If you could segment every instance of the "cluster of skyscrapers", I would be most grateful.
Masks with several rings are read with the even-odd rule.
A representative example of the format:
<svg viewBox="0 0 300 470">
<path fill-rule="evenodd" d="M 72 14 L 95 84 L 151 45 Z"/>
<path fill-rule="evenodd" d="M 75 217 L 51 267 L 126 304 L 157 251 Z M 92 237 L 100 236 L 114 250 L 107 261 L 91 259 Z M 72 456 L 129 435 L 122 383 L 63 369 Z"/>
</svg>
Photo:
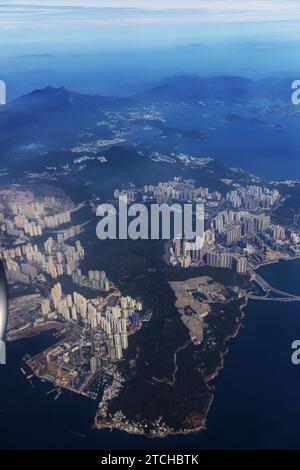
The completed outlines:
<svg viewBox="0 0 300 470">
<path fill-rule="evenodd" d="M 217 192 L 210 193 L 207 188 L 195 188 L 192 180 L 182 180 L 176 178 L 170 187 L 170 183 L 160 183 L 158 187 L 165 192 L 171 199 L 179 199 L 180 203 L 187 200 L 205 202 L 205 225 L 207 229 L 204 233 L 202 239 L 195 247 L 194 240 L 184 240 L 175 239 L 170 246 L 169 253 L 169 260 L 172 265 L 179 265 L 187 269 L 192 265 L 206 264 L 213 267 L 232 269 L 239 273 L 247 273 L 247 258 L 248 254 L 247 240 L 258 243 L 259 248 L 264 241 L 271 249 L 276 249 L 280 243 L 295 244 L 299 243 L 298 234 L 290 231 L 288 240 L 286 229 L 279 225 L 272 224 L 271 217 L 271 211 L 282 200 L 278 189 L 270 189 L 264 186 L 254 185 L 244 186 L 236 185 L 236 189 L 230 191 L 223 195 Z M 300 218 L 295 217 L 294 224 L 299 223 Z M 158 193 L 154 192 L 154 197 Z"/>
<path fill-rule="evenodd" d="M 77 269 L 75 273 L 73 273 L 72 278 L 73 282 L 79 286 L 107 292 L 110 290 L 110 282 L 107 277 L 105 272 L 97 270 L 93 271 L 93 270 L 88 271 L 88 275 L 83 275 L 80 269 Z"/>
<path fill-rule="evenodd" d="M 71 218 L 70 211 L 66 211 L 50 214 L 51 210 L 50 208 L 55 207 L 55 197 L 47 197 L 41 202 L 35 202 L 22 204 L 18 203 L 13 203 L 9 206 L 13 215 L 13 218 L 4 220 L 3 227 L 9 235 L 17 236 L 28 235 L 31 237 L 36 237 L 42 235 L 43 231 L 48 228 L 54 228 L 70 222 Z"/>
<path fill-rule="evenodd" d="M 266 187 L 254 185 L 250 185 L 245 187 L 240 186 L 236 189 L 231 191 L 226 194 L 226 201 L 229 202 L 231 207 L 236 209 L 240 208 L 244 208 L 246 210 L 254 210 L 263 209 L 270 210 L 280 198 L 280 192 L 276 189 L 270 189 Z"/>
<path fill-rule="evenodd" d="M 41 305 L 42 314 L 44 318 L 53 320 L 55 317 L 60 318 L 65 321 L 74 323 L 90 332 L 90 340 L 93 341 L 93 336 L 100 334 L 105 345 L 104 351 L 110 362 L 122 359 L 124 350 L 128 348 L 128 330 L 133 332 L 140 327 L 141 320 L 140 315 L 143 307 L 141 302 L 129 296 L 121 296 L 114 291 L 105 298 L 99 297 L 88 299 L 77 291 L 67 295 L 63 294 L 61 284 L 57 282 L 51 289 L 50 297 L 42 300 Z"/>
<path fill-rule="evenodd" d="M 58 244 L 51 236 L 43 243 L 43 249 L 39 248 L 37 244 L 33 244 L 29 243 L 9 249 L 5 249 L 1 252 L 1 256 L 5 261 L 7 274 L 9 279 L 24 283 L 28 283 L 37 279 L 39 274 L 43 273 L 47 273 L 54 279 L 64 274 L 71 275 L 78 267 L 80 260 L 84 258 L 84 250 L 79 240 L 74 245 Z"/>
<path fill-rule="evenodd" d="M 268 229 L 271 223 L 271 219 L 270 215 L 260 214 L 252 214 L 248 211 L 237 211 L 228 210 L 219 212 L 212 220 L 211 223 L 212 230 L 213 228 L 227 247 L 232 245 L 244 236 Z"/>
<path fill-rule="evenodd" d="M 203 187 L 195 188 L 195 181 L 191 179 L 183 179 L 179 177 L 175 177 L 174 179 L 166 182 L 160 182 L 157 186 L 153 185 L 147 185 L 140 189 L 133 187 L 120 190 L 118 188 L 114 192 L 114 197 L 117 198 L 121 195 L 127 195 L 128 201 L 132 202 L 140 199 L 144 202 L 148 202 L 155 201 L 158 205 L 169 201 L 196 202 L 199 203 L 206 201 L 212 203 L 221 201 L 222 195 L 219 191 L 210 192 L 208 188 Z"/>
</svg>

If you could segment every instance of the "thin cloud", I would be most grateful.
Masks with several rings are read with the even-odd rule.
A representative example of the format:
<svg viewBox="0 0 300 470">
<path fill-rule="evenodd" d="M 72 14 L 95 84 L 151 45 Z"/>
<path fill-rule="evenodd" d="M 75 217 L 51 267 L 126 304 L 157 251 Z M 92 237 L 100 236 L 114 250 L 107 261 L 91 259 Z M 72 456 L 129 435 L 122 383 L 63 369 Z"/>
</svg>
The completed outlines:
<svg viewBox="0 0 300 470">
<path fill-rule="evenodd" d="M 272 9 L 276 9 L 282 11 L 293 9 L 297 6 L 299 0 L 285 0 L 283 3 L 282 0 L 209 0 L 57 0 L 40 2 L 42 0 L 16 0 L 9 2 L 2 2 L 3 4 L 12 5 L 25 5 L 38 6 L 45 5 L 49 6 L 53 5 L 64 6 L 94 7 L 133 8 L 156 10 L 157 9 L 177 9 L 181 10 L 186 9 L 194 9 L 203 8 L 213 10 L 218 10 L 228 11 L 233 9 L 237 9 L 245 11 L 255 11 Z"/>
<path fill-rule="evenodd" d="M 41 2 L 37 0 L 18 0 L 11 2 L 2 2 L 0 6 L 0 28 L 12 30 L 27 29 L 44 29 L 109 26 L 146 25 L 215 23 L 239 23 L 252 22 L 291 21 L 300 20 L 300 1 L 288 0 L 284 2 L 277 0 L 264 0 L 260 1 L 252 0 L 228 0 L 224 1 L 214 0 L 207 1 L 195 0 L 180 1 L 176 0 L 161 1 L 155 0 L 59 0 Z"/>
</svg>

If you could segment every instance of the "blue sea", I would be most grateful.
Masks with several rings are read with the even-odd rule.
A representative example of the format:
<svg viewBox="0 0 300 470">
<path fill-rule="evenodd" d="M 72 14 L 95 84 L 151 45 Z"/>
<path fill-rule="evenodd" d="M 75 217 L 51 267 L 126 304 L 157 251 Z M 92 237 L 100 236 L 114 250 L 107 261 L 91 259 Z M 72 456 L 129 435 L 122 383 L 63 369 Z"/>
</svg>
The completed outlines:
<svg viewBox="0 0 300 470">
<path fill-rule="evenodd" d="M 299 152 L 300 144 L 299 121 L 299 114 L 284 116 L 267 113 L 268 103 L 261 101 L 241 105 L 237 104 L 229 106 L 224 104 L 199 106 L 170 106 L 161 110 L 166 118 L 168 126 L 189 130 L 194 129 L 203 130 L 207 135 L 207 139 L 203 141 L 181 138 L 176 147 L 176 151 L 186 153 L 194 156 L 211 157 L 224 163 L 228 166 L 242 168 L 256 175 L 268 180 L 278 180 L 300 178 L 300 167 Z M 249 121 L 239 122 L 228 122 L 225 117 L 231 114 L 246 119 L 258 119 L 262 122 L 262 126 Z"/>
</svg>

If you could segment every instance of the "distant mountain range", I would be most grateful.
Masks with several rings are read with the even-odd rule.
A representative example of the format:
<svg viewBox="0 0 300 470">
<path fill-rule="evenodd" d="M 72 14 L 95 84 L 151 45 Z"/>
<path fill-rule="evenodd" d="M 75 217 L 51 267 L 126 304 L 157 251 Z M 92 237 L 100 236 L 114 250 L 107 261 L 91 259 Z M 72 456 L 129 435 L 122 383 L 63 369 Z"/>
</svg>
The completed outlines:
<svg viewBox="0 0 300 470">
<path fill-rule="evenodd" d="M 152 87 L 134 96 L 127 98 L 123 98 L 111 96 L 93 96 L 71 91 L 63 87 L 57 88 L 49 86 L 43 89 L 36 90 L 19 98 L 0 108 L 0 149 L 2 156 L 23 156 L 23 148 L 45 147 L 45 149 L 58 149 L 74 144 L 80 131 L 89 127 L 95 126 L 96 122 L 104 118 L 104 111 L 121 111 L 130 108 L 168 101 L 176 103 L 184 102 L 195 103 L 202 101 L 209 103 L 222 101 L 229 104 L 241 103 L 245 100 L 264 97 L 285 102 L 290 102 L 291 96 L 291 84 L 289 79 L 268 79 L 257 81 L 240 77 L 223 76 L 210 78 L 203 78 L 193 75 L 181 75 L 164 79 Z"/>
<path fill-rule="evenodd" d="M 130 99 L 108 96 L 88 95 L 70 91 L 64 87 L 56 88 L 49 86 L 43 89 L 37 90 L 22 96 L 9 104 L 7 108 L 23 112 L 38 113 L 46 113 L 50 112 L 59 113 L 75 112 L 77 111 L 83 113 L 94 113 L 105 110 L 112 109 L 119 109 L 130 104 Z"/>
<path fill-rule="evenodd" d="M 104 116 L 103 111 L 121 110 L 130 105 L 131 100 L 126 98 L 87 95 L 67 90 L 65 87 L 56 88 L 49 86 L 43 89 L 34 91 L 19 98 L 0 108 L 0 148 L 3 153 L 14 153 L 18 147 L 34 144 L 51 145 L 57 147 L 74 143 L 74 139 L 79 131 L 90 125 L 94 125 L 97 120 L 101 120 Z"/>
<path fill-rule="evenodd" d="M 241 102 L 246 99 L 262 98 L 263 97 L 275 100 L 279 99 L 285 102 L 290 102 L 291 92 L 291 79 L 273 79 L 273 78 L 256 81 L 236 76 L 223 76 L 208 78 L 204 78 L 194 75 L 179 75 L 162 80 L 153 87 L 138 94 L 135 98 L 139 100 L 154 102 L 161 101 L 182 102 L 182 101 L 194 103 L 201 101 L 223 101 L 229 103 Z"/>
</svg>

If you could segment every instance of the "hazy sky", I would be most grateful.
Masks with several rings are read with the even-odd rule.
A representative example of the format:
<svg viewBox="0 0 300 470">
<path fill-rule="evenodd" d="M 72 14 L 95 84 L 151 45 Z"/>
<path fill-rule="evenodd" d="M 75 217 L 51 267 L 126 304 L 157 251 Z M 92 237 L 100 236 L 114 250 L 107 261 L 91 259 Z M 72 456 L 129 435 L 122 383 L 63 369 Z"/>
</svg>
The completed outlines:
<svg viewBox="0 0 300 470">
<path fill-rule="evenodd" d="M 120 93 L 120 86 L 142 83 L 178 73 L 197 73 L 205 76 L 223 74 L 242 74 L 246 76 L 265 76 L 278 70 L 283 73 L 297 70 L 300 63 L 300 0 L 100 0 L 0 0 L 0 76 L 8 82 L 10 97 L 50 84 L 56 86 L 65 85 L 71 88 L 90 93 Z"/>
<path fill-rule="evenodd" d="M 300 0 L 294 0 L 208 0 L 108 0 L 15 0 L 8 1 L 0 0 L 0 28 L 8 30 L 57 28 L 57 29 L 87 26 L 104 26 L 174 24 L 192 24 L 212 22 L 231 23 L 286 21 L 300 20 Z"/>
<path fill-rule="evenodd" d="M 280 42 L 298 43 L 300 38 L 300 0 L 144 0 L 0 0 L 0 57 L 30 53 L 50 52 L 56 54 L 65 50 L 77 52 L 81 49 L 86 51 L 95 48 L 120 49 L 128 47 L 141 48 L 165 47 L 198 43 L 235 43 L 253 41 L 264 46 L 271 43 Z"/>
</svg>

